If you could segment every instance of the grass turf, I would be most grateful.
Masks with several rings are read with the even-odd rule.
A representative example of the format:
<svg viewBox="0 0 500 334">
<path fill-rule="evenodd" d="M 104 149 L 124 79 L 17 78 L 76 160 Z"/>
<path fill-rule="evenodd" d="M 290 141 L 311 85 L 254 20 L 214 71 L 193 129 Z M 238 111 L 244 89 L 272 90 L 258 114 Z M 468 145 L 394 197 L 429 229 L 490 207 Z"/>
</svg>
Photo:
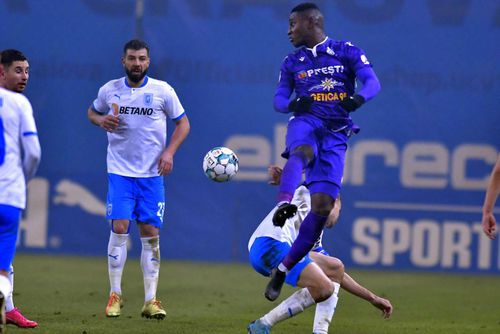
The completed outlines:
<svg viewBox="0 0 500 334">
<path fill-rule="evenodd" d="M 158 297 L 166 307 L 167 317 L 164 321 L 148 320 L 139 317 L 143 301 L 142 276 L 138 260 L 128 259 L 122 282 L 125 305 L 119 318 L 108 319 L 103 315 L 108 293 L 108 282 L 106 258 L 75 257 L 17 254 L 15 261 L 15 289 L 14 302 L 28 318 L 38 321 L 40 326 L 34 330 L 18 329 L 10 324 L 8 333 L 87 334 L 121 333 L 224 334 L 246 333 L 246 327 L 249 322 L 261 316 L 277 304 L 268 302 L 262 295 L 267 279 L 260 276 L 246 264 L 230 264 L 162 261 Z M 405 334 L 500 333 L 500 278 L 493 276 L 476 276 L 429 273 L 412 273 L 347 270 L 355 279 L 376 293 L 390 299 L 395 309 L 393 316 L 390 320 L 382 320 L 379 311 L 368 303 L 342 291 L 334 318 L 329 333 L 348 334 Z M 273 334 L 288 334 L 311 333 L 314 313 L 312 308 L 304 313 L 277 325 L 272 330 Z M 295 290 L 286 286 L 279 301 Z"/>
</svg>

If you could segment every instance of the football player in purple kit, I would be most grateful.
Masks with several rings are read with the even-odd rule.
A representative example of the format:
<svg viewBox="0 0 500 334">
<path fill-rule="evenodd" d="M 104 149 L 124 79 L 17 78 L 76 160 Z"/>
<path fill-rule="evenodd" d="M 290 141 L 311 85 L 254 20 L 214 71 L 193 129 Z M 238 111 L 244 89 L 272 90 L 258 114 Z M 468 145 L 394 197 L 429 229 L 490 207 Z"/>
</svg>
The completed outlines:
<svg viewBox="0 0 500 334">
<path fill-rule="evenodd" d="M 271 279 L 266 288 L 265 297 L 272 301 L 278 298 L 288 271 L 309 252 L 320 235 L 340 189 L 348 138 L 360 130 L 352 121 L 350 114 L 376 95 L 380 90 L 380 83 L 363 51 L 349 42 L 332 40 L 324 34 L 324 18 L 318 6 L 313 3 L 302 3 L 292 9 L 289 19 L 288 35 L 292 44 L 299 48 L 286 57 L 281 67 L 279 80 L 274 99 L 274 108 L 281 113 L 294 113 L 287 126 L 286 147 L 283 157 L 288 159 L 284 167 L 279 191 L 277 209 L 273 217 L 273 225 L 282 227 L 286 220 L 296 215 L 297 207 L 290 203 L 296 188 L 301 182 L 303 170 L 305 173 L 305 182 L 311 194 L 311 211 L 306 217 L 300 228 L 300 232 L 287 255 L 279 265 L 272 271 Z M 356 93 L 356 79 L 361 82 L 362 86 Z M 294 91 L 295 97 L 289 100 Z"/>
</svg>

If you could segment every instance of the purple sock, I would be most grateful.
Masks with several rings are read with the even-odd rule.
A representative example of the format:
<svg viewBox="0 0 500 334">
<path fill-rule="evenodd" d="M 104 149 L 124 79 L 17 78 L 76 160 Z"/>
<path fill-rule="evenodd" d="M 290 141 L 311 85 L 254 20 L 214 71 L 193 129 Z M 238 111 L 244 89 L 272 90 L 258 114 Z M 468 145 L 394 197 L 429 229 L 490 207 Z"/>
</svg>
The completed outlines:
<svg viewBox="0 0 500 334">
<path fill-rule="evenodd" d="M 301 225 L 298 235 L 286 257 L 282 261 L 283 265 L 290 271 L 304 256 L 306 256 L 320 236 L 328 216 L 321 216 L 314 213 L 310 212 L 305 218 Z"/>
<path fill-rule="evenodd" d="M 283 169 L 279 191 L 278 198 L 278 202 L 285 201 L 290 202 L 297 187 L 301 181 L 302 177 L 302 172 L 306 164 L 306 160 L 304 154 L 297 152 L 290 155 Z"/>
</svg>

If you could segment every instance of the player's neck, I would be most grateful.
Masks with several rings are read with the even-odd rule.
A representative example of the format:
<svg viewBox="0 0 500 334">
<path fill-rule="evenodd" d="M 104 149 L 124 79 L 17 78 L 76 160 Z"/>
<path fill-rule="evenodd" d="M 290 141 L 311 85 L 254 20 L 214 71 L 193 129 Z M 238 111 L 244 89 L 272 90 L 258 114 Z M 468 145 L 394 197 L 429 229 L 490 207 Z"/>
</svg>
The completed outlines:
<svg viewBox="0 0 500 334">
<path fill-rule="evenodd" d="M 146 77 L 143 78 L 138 82 L 131 81 L 130 78 L 126 77 L 128 78 L 126 79 L 129 86 L 133 88 L 137 88 L 142 86 L 146 78 Z"/>
<path fill-rule="evenodd" d="M 315 35 L 306 43 L 306 46 L 309 48 L 313 48 L 317 45 L 321 43 L 326 40 L 326 35 L 323 33 L 319 33 Z"/>
</svg>

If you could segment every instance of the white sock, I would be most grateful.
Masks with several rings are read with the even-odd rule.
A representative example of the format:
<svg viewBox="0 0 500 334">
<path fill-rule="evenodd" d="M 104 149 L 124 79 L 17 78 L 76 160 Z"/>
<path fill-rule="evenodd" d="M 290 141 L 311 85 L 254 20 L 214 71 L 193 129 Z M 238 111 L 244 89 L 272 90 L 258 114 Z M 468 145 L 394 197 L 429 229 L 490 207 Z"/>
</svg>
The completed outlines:
<svg viewBox="0 0 500 334">
<path fill-rule="evenodd" d="M 278 266 L 278 270 L 282 271 L 280 272 L 288 273 L 289 271 L 287 267 L 282 263 L 281 262 Z"/>
<path fill-rule="evenodd" d="M 328 334 L 328 329 L 335 311 L 336 306 L 338 301 L 338 294 L 340 286 L 337 282 L 333 282 L 334 286 L 334 291 L 332 295 L 326 300 L 317 304 L 315 314 L 313 328 L 313 333 L 318 334 Z"/>
<path fill-rule="evenodd" d="M 308 307 L 315 303 L 307 288 L 304 288 L 296 292 L 286 299 L 276 307 L 260 319 L 264 324 L 271 327 L 278 323 L 295 315 L 304 311 Z"/>
<path fill-rule="evenodd" d="M 122 294 L 121 289 L 121 280 L 124 267 L 127 257 L 127 246 L 128 234 L 117 234 L 111 231 L 108 246 L 108 269 L 110 284 L 110 293 L 114 292 L 120 295 Z"/>
<path fill-rule="evenodd" d="M 9 273 L 8 278 L 10 282 L 11 286 L 11 290 L 6 299 L 6 303 L 5 310 L 7 312 L 12 311 L 14 308 L 13 298 L 14 280 L 14 269 L 12 265 L 11 265 L 9 269 Z"/>
<path fill-rule="evenodd" d="M 159 236 L 154 237 L 145 237 L 141 238 L 142 247 L 141 258 L 141 266 L 143 274 L 144 281 L 145 299 L 146 302 L 156 298 L 156 294 L 159 276 L 160 264 Z"/>
<path fill-rule="evenodd" d="M 8 295 L 11 290 L 11 285 L 9 280 L 6 276 L 0 275 L 0 292 L 4 297 Z"/>
</svg>

